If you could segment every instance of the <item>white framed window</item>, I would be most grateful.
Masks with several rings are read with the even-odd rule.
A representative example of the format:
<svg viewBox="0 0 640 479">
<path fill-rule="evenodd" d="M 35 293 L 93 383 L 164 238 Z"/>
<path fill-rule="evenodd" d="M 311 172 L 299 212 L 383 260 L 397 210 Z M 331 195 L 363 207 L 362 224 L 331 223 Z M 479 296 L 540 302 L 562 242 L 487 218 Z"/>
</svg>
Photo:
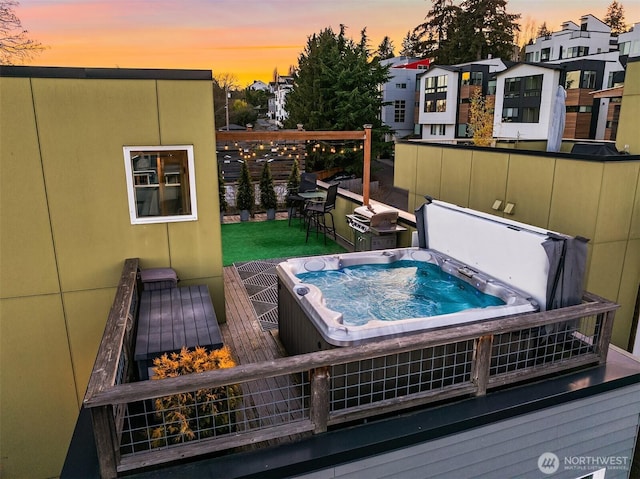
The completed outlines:
<svg viewBox="0 0 640 479">
<path fill-rule="evenodd" d="M 194 158 L 192 145 L 172 145 L 168 146 L 123 146 L 130 218 L 132 224 L 144 224 L 189 221 L 197 220 Z"/>
</svg>

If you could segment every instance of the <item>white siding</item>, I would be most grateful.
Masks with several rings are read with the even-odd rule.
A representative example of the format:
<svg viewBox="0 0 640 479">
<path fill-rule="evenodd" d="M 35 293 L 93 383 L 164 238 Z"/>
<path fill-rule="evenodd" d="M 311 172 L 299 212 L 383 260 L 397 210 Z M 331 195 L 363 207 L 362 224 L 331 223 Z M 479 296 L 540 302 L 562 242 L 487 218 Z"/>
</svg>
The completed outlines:
<svg viewBox="0 0 640 479">
<path fill-rule="evenodd" d="M 504 139 L 536 140 L 547 139 L 549 130 L 555 97 L 560 75 L 558 71 L 533 65 L 522 64 L 497 75 L 496 96 L 494 118 L 494 137 Z M 505 78 L 523 77 L 539 74 L 544 74 L 543 81 L 539 117 L 538 123 L 502 122 Z"/>
</svg>

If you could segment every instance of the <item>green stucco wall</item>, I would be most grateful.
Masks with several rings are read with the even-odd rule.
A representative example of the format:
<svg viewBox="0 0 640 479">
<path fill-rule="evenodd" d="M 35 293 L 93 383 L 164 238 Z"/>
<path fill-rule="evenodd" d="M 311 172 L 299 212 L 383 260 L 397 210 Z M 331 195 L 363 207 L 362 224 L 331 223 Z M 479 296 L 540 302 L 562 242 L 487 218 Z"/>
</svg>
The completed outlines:
<svg viewBox="0 0 640 479">
<path fill-rule="evenodd" d="M 409 210 L 419 206 L 424 202 L 424 195 L 462 206 L 571 235 L 589 238 L 588 268 L 585 289 L 619 303 L 613 330 L 613 344 L 628 349 L 640 276 L 640 161 L 587 161 L 526 154 L 513 150 L 493 149 L 489 151 L 476 148 L 452 147 L 431 144 L 401 143 L 396 146 L 394 184 L 409 191 Z M 502 209 L 507 202 L 515 203 L 514 215 L 508 215 L 492 208 L 494 200 L 502 200 Z"/>
<path fill-rule="evenodd" d="M 109 79 L 0 77 L 0 263 L 0 370 L 1 476 L 5 478 L 53 478 L 60 473 L 125 258 L 140 257 L 142 267 L 173 267 L 184 284 L 204 283 L 209 286 L 219 320 L 224 321 L 223 278 L 211 80 Z M 142 225 L 130 225 L 123 155 L 123 145 L 194 145 L 198 221 Z"/>
</svg>

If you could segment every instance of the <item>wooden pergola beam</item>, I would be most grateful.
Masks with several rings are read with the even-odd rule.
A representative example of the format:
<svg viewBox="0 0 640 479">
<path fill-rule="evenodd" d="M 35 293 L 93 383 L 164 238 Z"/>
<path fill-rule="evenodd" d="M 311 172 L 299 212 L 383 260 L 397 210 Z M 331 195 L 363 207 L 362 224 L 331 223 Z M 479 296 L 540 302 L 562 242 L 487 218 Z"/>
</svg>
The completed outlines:
<svg viewBox="0 0 640 479">
<path fill-rule="evenodd" d="M 346 131 L 316 131 L 294 130 L 255 131 L 251 130 L 241 131 L 230 131 L 222 130 L 216 131 L 216 142 L 226 142 L 230 143 L 243 142 L 306 141 L 355 140 L 364 141 L 363 188 L 363 203 L 365 206 L 369 205 L 370 189 L 371 142 L 371 131 L 372 125 L 364 125 L 364 130 Z"/>
<path fill-rule="evenodd" d="M 364 141 L 366 137 L 365 131 L 312 131 L 296 130 L 252 131 L 248 130 L 244 131 L 216 131 L 216 142 L 263 141 L 295 141 L 318 140 L 359 140 Z"/>
</svg>

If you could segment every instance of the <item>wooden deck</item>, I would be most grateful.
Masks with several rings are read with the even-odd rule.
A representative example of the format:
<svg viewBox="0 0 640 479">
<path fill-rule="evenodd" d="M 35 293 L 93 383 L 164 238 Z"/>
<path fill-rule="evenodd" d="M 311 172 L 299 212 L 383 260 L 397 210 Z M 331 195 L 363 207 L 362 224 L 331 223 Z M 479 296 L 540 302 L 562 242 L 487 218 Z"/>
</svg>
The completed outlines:
<svg viewBox="0 0 640 479">
<path fill-rule="evenodd" d="M 277 330 L 264 331 L 260 325 L 241 279 L 234 266 L 224 267 L 226 323 L 220 325 L 223 341 L 232 351 L 234 358 L 238 364 L 264 363 L 287 355 L 279 339 Z M 287 393 L 288 389 L 295 390 L 299 387 L 291 377 L 279 376 L 275 378 L 269 378 L 243 386 L 249 405 L 253 413 L 246 414 L 245 421 L 260 421 L 264 426 L 278 426 L 278 417 L 282 414 L 290 414 L 297 418 L 301 416 L 299 405 L 296 411 L 289 413 L 290 397 L 296 397 L 296 393 Z M 264 447 L 293 441 L 303 436 L 297 435 L 267 441 L 254 447 Z"/>
<path fill-rule="evenodd" d="M 254 310 L 241 279 L 234 266 L 224 267 L 226 323 L 220 325 L 224 344 L 230 347 L 236 360 L 240 364 L 244 364 L 269 361 L 286 355 L 285 351 L 278 338 L 277 330 L 264 331 L 258 321 Z"/>
</svg>

